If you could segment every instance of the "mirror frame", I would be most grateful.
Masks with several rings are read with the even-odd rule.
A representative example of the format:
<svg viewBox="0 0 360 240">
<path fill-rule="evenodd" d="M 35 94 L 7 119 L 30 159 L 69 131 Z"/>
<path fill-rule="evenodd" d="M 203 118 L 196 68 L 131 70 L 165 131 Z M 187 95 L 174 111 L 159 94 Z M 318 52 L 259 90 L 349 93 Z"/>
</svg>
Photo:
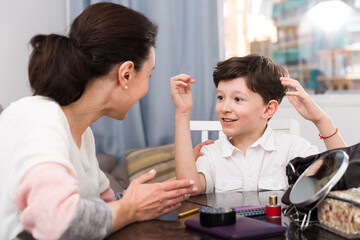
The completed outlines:
<svg viewBox="0 0 360 240">
<path fill-rule="evenodd" d="M 289 199 L 292 205 L 305 209 L 309 210 L 309 206 L 311 211 L 313 209 L 319 204 L 318 200 L 324 198 L 330 191 L 335 184 L 339 181 L 346 171 L 349 164 L 349 157 L 347 153 L 342 150 L 333 150 L 329 152 L 328 152 L 320 157 L 320 158 L 312 163 L 299 177 L 293 186 L 291 190 L 289 195 Z M 343 162 L 338 170 L 335 174 L 322 188 L 309 198 L 301 202 L 295 202 L 297 203 L 292 202 L 291 198 L 291 194 L 294 190 L 298 184 L 300 179 L 304 178 L 303 177 L 316 162 L 322 159 L 327 155 L 337 153 L 337 152 L 341 152 L 344 156 Z M 316 203 L 315 205 L 313 204 Z"/>
</svg>

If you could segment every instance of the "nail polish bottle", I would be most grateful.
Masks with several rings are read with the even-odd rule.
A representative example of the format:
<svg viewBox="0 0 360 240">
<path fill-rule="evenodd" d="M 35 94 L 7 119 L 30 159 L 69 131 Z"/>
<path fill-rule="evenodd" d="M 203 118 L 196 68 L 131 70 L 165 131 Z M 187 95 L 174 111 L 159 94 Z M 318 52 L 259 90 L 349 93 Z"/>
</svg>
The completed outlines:
<svg viewBox="0 0 360 240">
<path fill-rule="evenodd" d="M 276 195 L 273 195 L 269 196 L 269 203 L 270 204 L 266 205 L 266 216 L 270 218 L 281 218 L 281 207 L 277 202 L 277 197 Z"/>
</svg>

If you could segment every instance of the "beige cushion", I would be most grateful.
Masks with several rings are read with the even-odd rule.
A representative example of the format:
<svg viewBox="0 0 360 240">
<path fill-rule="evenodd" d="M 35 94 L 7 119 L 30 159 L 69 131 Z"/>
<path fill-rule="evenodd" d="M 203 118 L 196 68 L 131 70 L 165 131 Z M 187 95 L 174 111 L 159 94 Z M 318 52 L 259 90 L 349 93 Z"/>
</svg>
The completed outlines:
<svg viewBox="0 0 360 240">
<path fill-rule="evenodd" d="M 175 176 L 174 148 L 174 143 L 166 145 L 156 146 L 143 148 L 133 149 L 125 151 L 126 160 L 127 160 L 129 179 L 131 181 L 141 175 L 148 172 L 152 169 L 156 169 L 157 173 L 154 179 L 149 182 L 160 182 L 166 180 Z"/>
</svg>

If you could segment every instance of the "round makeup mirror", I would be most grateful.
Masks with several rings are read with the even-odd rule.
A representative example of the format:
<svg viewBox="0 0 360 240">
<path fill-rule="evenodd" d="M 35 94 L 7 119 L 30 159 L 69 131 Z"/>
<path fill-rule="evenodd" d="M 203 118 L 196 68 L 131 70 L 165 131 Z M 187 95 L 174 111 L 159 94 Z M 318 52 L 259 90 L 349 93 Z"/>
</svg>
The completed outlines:
<svg viewBox="0 0 360 240">
<path fill-rule="evenodd" d="M 329 192 L 334 185 L 339 181 L 345 172 L 349 164 L 349 158 L 347 154 L 343 151 L 339 150 L 334 150 L 320 158 L 312 164 L 301 174 L 299 178 L 295 183 L 290 193 L 289 199 L 291 203 L 295 206 L 305 210 L 311 210 L 315 208 L 320 199 L 324 198 Z"/>
</svg>

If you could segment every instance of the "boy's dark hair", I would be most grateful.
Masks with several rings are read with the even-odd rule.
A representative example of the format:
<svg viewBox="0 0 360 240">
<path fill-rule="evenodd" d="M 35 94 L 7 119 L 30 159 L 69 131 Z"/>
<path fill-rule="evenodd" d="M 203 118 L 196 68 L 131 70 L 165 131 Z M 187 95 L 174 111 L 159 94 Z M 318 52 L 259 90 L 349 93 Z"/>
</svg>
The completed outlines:
<svg viewBox="0 0 360 240">
<path fill-rule="evenodd" d="M 148 57 L 151 46 L 155 46 L 158 27 L 142 14 L 126 7 L 112 3 L 99 3 L 88 6 L 73 22 L 69 33 L 69 37 L 55 34 L 45 35 L 37 35 L 32 38 L 30 42 L 33 48 L 30 58 L 28 69 L 30 85 L 35 95 L 40 95 L 49 97 L 53 99 L 63 106 L 69 105 L 79 99 L 83 93 L 87 84 L 93 79 L 108 74 L 116 64 L 128 61 L 132 61 L 136 70 L 141 69 L 143 63 Z"/>
<path fill-rule="evenodd" d="M 218 63 L 214 71 L 213 76 L 215 86 L 218 87 L 219 82 L 234 79 L 241 77 L 245 78 L 247 87 L 252 91 L 261 95 L 265 104 L 272 100 L 276 100 L 280 104 L 288 88 L 282 85 L 280 81 L 280 77 L 288 77 L 289 75 L 288 71 L 282 67 L 273 63 L 271 59 L 256 54 L 252 54 L 242 57 L 233 57 Z"/>
</svg>

